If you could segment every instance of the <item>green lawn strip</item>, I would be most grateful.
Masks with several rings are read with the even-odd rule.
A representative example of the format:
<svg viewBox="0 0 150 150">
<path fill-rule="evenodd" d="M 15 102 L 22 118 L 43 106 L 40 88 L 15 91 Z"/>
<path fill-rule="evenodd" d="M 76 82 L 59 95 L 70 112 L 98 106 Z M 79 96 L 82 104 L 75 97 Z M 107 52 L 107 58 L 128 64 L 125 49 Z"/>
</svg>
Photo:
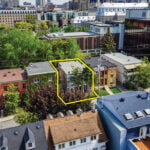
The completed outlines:
<svg viewBox="0 0 150 150">
<path fill-rule="evenodd" d="M 118 93 L 122 93 L 121 92 L 118 88 L 114 87 L 115 88 L 110 88 L 110 89 L 114 94 Z"/>
</svg>

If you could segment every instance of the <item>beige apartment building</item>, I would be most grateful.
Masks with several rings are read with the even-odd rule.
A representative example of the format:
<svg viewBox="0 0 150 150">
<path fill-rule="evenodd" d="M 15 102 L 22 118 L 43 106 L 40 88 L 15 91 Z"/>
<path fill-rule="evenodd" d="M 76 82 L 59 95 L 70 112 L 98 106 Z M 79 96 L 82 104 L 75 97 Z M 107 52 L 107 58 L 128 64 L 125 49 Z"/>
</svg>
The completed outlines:
<svg viewBox="0 0 150 150">
<path fill-rule="evenodd" d="M 31 14 L 30 17 L 31 20 L 33 16 L 34 19 L 36 17 L 37 19 L 37 12 L 34 10 L 0 10 L 0 24 L 4 24 L 9 26 L 10 27 L 14 27 L 16 21 L 17 22 L 26 22 L 28 18 L 28 14 Z"/>
</svg>

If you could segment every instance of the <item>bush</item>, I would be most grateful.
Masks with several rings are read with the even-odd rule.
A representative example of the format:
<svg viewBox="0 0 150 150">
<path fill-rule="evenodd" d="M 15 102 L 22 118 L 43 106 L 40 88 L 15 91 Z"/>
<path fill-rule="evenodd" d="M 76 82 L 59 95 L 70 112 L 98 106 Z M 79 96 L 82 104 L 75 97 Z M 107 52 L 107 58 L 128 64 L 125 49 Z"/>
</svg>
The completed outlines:
<svg viewBox="0 0 150 150">
<path fill-rule="evenodd" d="M 135 84 L 129 81 L 128 81 L 124 83 L 124 86 L 129 90 L 137 90 L 137 88 Z"/>
</svg>

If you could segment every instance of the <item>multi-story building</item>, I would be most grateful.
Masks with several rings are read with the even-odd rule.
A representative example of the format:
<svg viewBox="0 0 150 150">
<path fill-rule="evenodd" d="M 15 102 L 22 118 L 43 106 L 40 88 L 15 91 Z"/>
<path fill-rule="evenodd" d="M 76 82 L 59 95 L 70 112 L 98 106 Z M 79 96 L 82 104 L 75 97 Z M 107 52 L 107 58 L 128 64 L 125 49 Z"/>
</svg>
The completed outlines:
<svg viewBox="0 0 150 150">
<path fill-rule="evenodd" d="M 125 55 L 120 53 L 111 53 L 109 54 L 104 54 L 101 56 L 103 60 L 104 59 L 106 61 L 110 62 L 115 65 L 117 66 L 117 80 L 121 83 L 125 83 L 126 81 L 130 79 L 134 72 L 136 68 L 140 65 L 141 65 L 141 60 L 138 59 L 134 57 Z"/>
<path fill-rule="evenodd" d="M 35 85 L 35 88 L 39 86 L 37 85 L 53 85 L 51 84 L 55 83 L 55 75 L 56 77 L 55 71 L 52 67 L 49 62 L 46 61 L 44 62 L 30 63 L 27 68 L 27 72 L 28 80 L 29 88 L 33 85 Z"/>
<path fill-rule="evenodd" d="M 77 42 L 83 53 L 99 53 L 101 39 L 99 34 L 90 32 L 73 32 L 69 33 L 53 33 L 44 35 L 39 38 L 42 39 L 43 39 L 51 41 L 51 40 L 60 38 L 63 39 L 67 40 L 69 38 L 73 38 L 77 40 Z"/>
<path fill-rule="evenodd" d="M 50 120 L 45 120 L 44 122 L 46 137 L 48 144 L 49 150 L 53 149 L 54 150 L 61 150 L 59 149 L 68 150 L 83 150 L 87 149 L 94 150 L 106 150 L 107 148 L 106 144 L 108 140 L 103 128 L 100 118 L 97 112 L 87 112 L 85 113 L 80 113 L 73 115 L 66 116 L 62 118 L 58 118 Z"/>
<path fill-rule="evenodd" d="M 98 99 L 97 105 L 96 108 L 97 108 L 99 112 L 103 122 L 106 129 L 106 133 L 108 134 L 108 138 L 110 139 L 109 148 L 113 150 L 149 150 L 150 148 L 150 136 L 149 138 L 150 133 L 149 128 L 150 130 L 150 93 L 143 92 L 137 91 L 128 91 L 130 92 L 125 92 L 118 94 L 103 97 L 103 98 Z"/>
<path fill-rule="evenodd" d="M 125 23 L 125 28 L 124 45 L 124 51 L 129 55 L 131 55 L 139 57 L 147 56 L 150 57 L 150 50 L 149 52 L 150 46 L 150 10 L 148 9 L 141 9 L 139 10 L 133 9 L 131 10 L 127 10 L 127 13 Z"/>
<path fill-rule="evenodd" d="M 93 69 L 95 72 L 95 76 L 97 76 L 98 81 L 99 81 L 99 77 L 100 79 L 100 86 L 105 87 L 103 86 L 114 87 L 116 86 L 116 81 L 117 69 L 116 65 L 113 64 L 107 61 L 106 61 L 103 59 L 100 60 L 100 57 L 90 57 L 92 58 L 85 59 L 84 62 L 88 64 L 90 64 L 90 65 Z M 99 71 L 100 73 L 100 77 L 99 76 Z M 97 82 L 98 85 L 99 83 L 99 82 Z"/>
<path fill-rule="evenodd" d="M 35 10 L 0 10 L 0 24 L 5 24 L 11 26 L 9 27 L 14 27 L 16 21 L 17 22 L 26 22 L 28 18 L 28 14 L 33 14 L 31 15 L 33 18 L 34 20 L 37 16 L 37 14 Z"/>
<path fill-rule="evenodd" d="M 0 8 L 4 8 L 2 9 L 6 8 L 10 8 L 19 6 L 19 0 L 0 0 Z"/>
<path fill-rule="evenodd" d="M 79 89 L 84 89 L 84 91 L 87 91 L 87 86 L 86 82 L 83 86 L 81 85 L 76 85 L 71 79 L 71 78 L 73 75 L 73 73 L 74 69 L 78 69 L 79 72 L 77 72 L 81 74 L 83 70 L 85 67 L 81 62 L 74 60 L 76 61 L 71 61 L 67 62 L 69 61 L 60 62 L 58 63 L 58 67 L 60 79 L 60 83 L 62 87 L 63 90 L 71 90 L 81 88 Z"/>
<path fill-rule="evenodd" d="M 16 68 L 18 69 L 4 69 L 0 70 L 0 107 L 3 107 L 4 105 L 4 95 L 7 90 L 8 90 L 8 86 L 11 84 L 12 84 L 16 86 L 20 94 L 20 96 L 21 98 L 23 94 L 26 90 L 27 86 L 27 78 L 26 71 L 25 71 L 20 68 Z"/>
<path fill-rule="evenodd" d="M 45 0 L 36 0 L 36 6 L 42 8 L 44 8 L 46 3 L 45 4 Z"/>
<path fill-rule="evenodd" d="M 101 21 L 102 22 L 117 20 L 125 20 L 126 13 L 126 9 L 139 9 L 148 8 L 149 4 L 148 6 L 148 3 L 104 3 L 100 5 L 97 9 L 97 20 Z"/>
<path fill-rule="evenodd" d="M 73 10 L 82 11 L 87 11 L 88 9 L 88 0 L 73 0 Z"/>
</svg>

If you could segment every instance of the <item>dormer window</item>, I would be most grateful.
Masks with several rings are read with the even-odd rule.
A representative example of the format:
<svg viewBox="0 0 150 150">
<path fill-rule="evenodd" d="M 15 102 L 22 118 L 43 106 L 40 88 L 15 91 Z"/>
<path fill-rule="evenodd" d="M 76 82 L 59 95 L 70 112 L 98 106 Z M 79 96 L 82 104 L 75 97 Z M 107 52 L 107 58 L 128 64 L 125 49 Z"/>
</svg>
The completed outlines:
<svg viewBox="0 0 150 150">
<path fill-rule="evenodd" d="M 86 138 L 82 138 L 81 140 L 80 138 L 80 143 L 85 143 L 86 142 Z"/>
<path fill-rule="evenodd" d="M 72 146 L 76 145 L 76 141 L 70 141 L 69 145 Z"/>
<path fill-rule="evenodd" d="M 94 136 L 91 136 L 91 141 L 97 140 L 96 139 L 96 135 L 92 135 Z"/>
<path fill-rule="evenodd" d="M 2 147 L 1 150 L 7 150 L 6 147 Z"/>
<path fill-rule="evenodd" d="M 144 114 L 140 111 L 136 111 L 135 113 L 138 118 L 144 117 Z"/>
<path fill-rule="evenodd" d="M 32 142 L 28 143 L 28 147 L 32 148 L 30 147 L 32 147 L 32 143 L 30 143 Z"/>
<path fill-rule="evenodd" d="M 126 113 L 124 116 L 126 120 L 133 120 L 133 116 L 129 113 Z"/>
<path fill-rule="evenodd" d="M 62 143 L 58 145 L 58 148 L 61 149 L 65 148 L 65 144 L 63 143 Z"/>
</svg>

